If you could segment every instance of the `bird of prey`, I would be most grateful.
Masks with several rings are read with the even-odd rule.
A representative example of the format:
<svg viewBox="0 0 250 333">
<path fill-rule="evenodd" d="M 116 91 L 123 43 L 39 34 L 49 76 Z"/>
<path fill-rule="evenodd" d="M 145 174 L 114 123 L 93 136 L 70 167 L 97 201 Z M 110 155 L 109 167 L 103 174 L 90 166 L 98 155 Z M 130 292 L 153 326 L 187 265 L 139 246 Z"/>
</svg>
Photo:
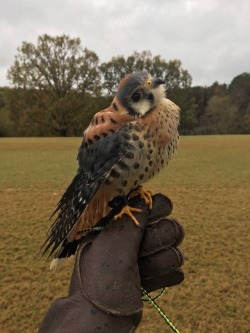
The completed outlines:
<svg viewBox="0 0 250 333">
<path fill-rule="evenodd" d="M 177 147 L 179 137 L 177 128 L 179 123 L 179 107 L 170 100 L 166 98 L 164 82 L 160 79 L 152 76 L 146 71 L 129 74 L 120 82 L 117 92 L 110 106 L 102 111 L 96 113 L 84 133 L 82 142 L 77 157 L 79 165 L 76 175 L 58 203 L 53 215 L 57 212 L 57 217 L 48 232 L 48 236 L 44 244 L 45 252 L 50 249 L 50 256 L 54 253 L 54 259 L 51 266 L 53 269 L 59 257 L 68 257 L 71 253 L 69 245 L 74 243 L 74 241 L 82 237 L 79 231 L 92 227 L 103 217 L 107 215 L 110 209 L 107 203 L 118 194 L 125 196 L 133 190 L 140 194 L 151 207 L 152 201 L 150 194 L 140 186 L 155 175 L 167 164 Z M 131 207 L 124 207 L 121 213 L 115 217 L 116 219 L 126 212 L 137 223 L 132 213 Z"/>
</svg>

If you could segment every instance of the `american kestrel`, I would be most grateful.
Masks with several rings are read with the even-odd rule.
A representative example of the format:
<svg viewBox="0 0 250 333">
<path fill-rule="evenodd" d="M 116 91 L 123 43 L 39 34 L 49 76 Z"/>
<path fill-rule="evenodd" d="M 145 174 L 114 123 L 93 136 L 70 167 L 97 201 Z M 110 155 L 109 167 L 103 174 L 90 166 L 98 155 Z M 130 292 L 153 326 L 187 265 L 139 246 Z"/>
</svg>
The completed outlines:
<svg viewBox="0 0 250 333">
<path fill-rule="evenodd" d="M 58 216 L 49 230 L 47 239 L 44 245 L 46 251 L 51 248 L 50 255 L 55 253 L 51 268 L 53 268 L 56 258 L 69 256 L 72 252 L 70 246 L 76 240 L 82 237 L 80 231 L 94 226 L 100 219 L 108 214 L 109 210 L 108 202 L 116 196 L 121 195 L 125 196 L 135 189 L 151 206 L 151 198 L 148 192 L 140 188 L 141 184 L 148 180 L 156 174 L 167 164 L 177 147 L 179 137 L 177 129 L 179 122 L 179 107 L 170 100 L 166 98 L 164 82 L 157 78 L 153 77 L 148 73 L 143 71 L 127 75 L 119 84 L 117 93 L 109 107 L 95 114 L 90 124 L 84 132 L 83 139 L 77 157 L 79 165 L 76 175 L 60 200 L 53 215 L 58 211 Z M 129 214 L 136 224 L 137 220 L 131 215 L 132 210 L 125 207 L 121 214 L 125 213 Z"/>
</svg>

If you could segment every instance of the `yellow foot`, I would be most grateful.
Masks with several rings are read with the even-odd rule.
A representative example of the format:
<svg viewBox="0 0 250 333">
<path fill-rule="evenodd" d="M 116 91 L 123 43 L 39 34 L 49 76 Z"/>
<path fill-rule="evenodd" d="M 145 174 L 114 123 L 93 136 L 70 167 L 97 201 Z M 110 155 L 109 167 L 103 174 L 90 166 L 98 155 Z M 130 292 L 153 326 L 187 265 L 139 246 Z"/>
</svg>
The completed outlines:
<svg viewBox="0 0 250 333">
<path fill-rule="evenodd" d="M 142 199 L 149 205 L 149 209 L 152 209 L 152 202 L 153 204 L 152 196 L 152 192 L 149 190 L 144 189 L 143 187 L 140 187 L 133 192 L 131 197 L 134 197 L 135 195 L 139 195 L 141 198 Z"/>
<path fill-rule="evenodd" d="M 119 213 L 114 216 L 115 221 L 116 220 L 121 217 L 122 217 L 123 214 L 127 214 L 132 219 L 136 225 L 139 225 L 139 223 L 132 213 L 133 212 L 140 212 L 141 214 L 142 210 L 138 208 L 129 207 L 131 206 L 127 205 L 125 206 L 124 206 L 120 212 L 121 213 Z"/>
</svg>

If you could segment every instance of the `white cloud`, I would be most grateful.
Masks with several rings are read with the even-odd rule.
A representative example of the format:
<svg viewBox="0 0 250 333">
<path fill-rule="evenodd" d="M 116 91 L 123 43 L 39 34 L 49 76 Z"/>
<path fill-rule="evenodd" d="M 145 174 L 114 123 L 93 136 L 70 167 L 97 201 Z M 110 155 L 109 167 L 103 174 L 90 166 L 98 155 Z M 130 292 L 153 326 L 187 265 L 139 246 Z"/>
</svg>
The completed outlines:
<svg viewBox="0 0 250 333">
<path fill-rule="evenodd" d="M 102 61 L 108 60 L 113 56 L 120 54 L 129 55 L 134 51 L 151 50 L 153 55 L 159 54 L 167 60 L 177 58 L 182 61 L 184 68 L 188 69 L 193 78 L 193 84 L 209 85 L 216 81 L 229 83 L 233 77 L 245 71 L 250 71 L 250 45 L 249 41 L 250 21 L 250 2 L 246 0 L 157 0 L 153 1 L 147 0 L 108 0 L 95 0 L 91 1 L 83 0 L 40 0 L 36 1 L 30 0 L 8 0 L 1 5 L 0 20 L 0 86 L 8 84 L 5 77 L 7 70 L 13 62 L 17 47 L 21 45 L 22 41 L 36 42 L 38 35 L 45 33 L 56 35 L 64 33 L 68 34 L 72 37 L 80 37 L 84 46 L 96 52 Z"/>
</svg>

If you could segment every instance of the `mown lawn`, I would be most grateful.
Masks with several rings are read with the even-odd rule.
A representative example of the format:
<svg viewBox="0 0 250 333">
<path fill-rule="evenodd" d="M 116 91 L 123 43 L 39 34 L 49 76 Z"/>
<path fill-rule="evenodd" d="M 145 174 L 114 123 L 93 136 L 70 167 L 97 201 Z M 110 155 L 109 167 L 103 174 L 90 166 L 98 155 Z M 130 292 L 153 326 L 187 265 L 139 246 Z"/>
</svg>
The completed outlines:
<svg viewBox="0 0 250 333">
<path fill-rule="evenodd" d="M 173 216 L 181 220 L 186 232 L 186 237 L 181 247 L 185 255 L 185 264 L 183 268 L 186 276 L 183 284 L 169 289 L 158 302 L 179 330 L 183 333 L 225 333 L 245 333 L 249 331 L 249 255 L 250 231 L 250 136 L 201 136 L 197 137 L 182 137 L 178 152 L 167 169 L 150 182 L 150 188 L 155 192 L 160 191 L 168 195 L 174 202 Z M 56 272 L 49 271 L 49 264 L 39 254 L 39 249 L 49 225 L 48 218 L 68 183 L 74 175 L 77 165 L 75 157 L 82 138 L 1 138 L 0 143 L 0 229 L 1 237 L 0 248 L 1 252 L 0 271 L 1 288 L 0 299 L 0 331 L 8 333 L 24 332 L 36 332 L 49 305 L 54 298 L 66 295 L 72 267 L 72 263 L 67 263 Z M 152 307 L 146 304 L 143 319 L 138 332 L 158 333 L 171 331 Z"/>
</svg>

